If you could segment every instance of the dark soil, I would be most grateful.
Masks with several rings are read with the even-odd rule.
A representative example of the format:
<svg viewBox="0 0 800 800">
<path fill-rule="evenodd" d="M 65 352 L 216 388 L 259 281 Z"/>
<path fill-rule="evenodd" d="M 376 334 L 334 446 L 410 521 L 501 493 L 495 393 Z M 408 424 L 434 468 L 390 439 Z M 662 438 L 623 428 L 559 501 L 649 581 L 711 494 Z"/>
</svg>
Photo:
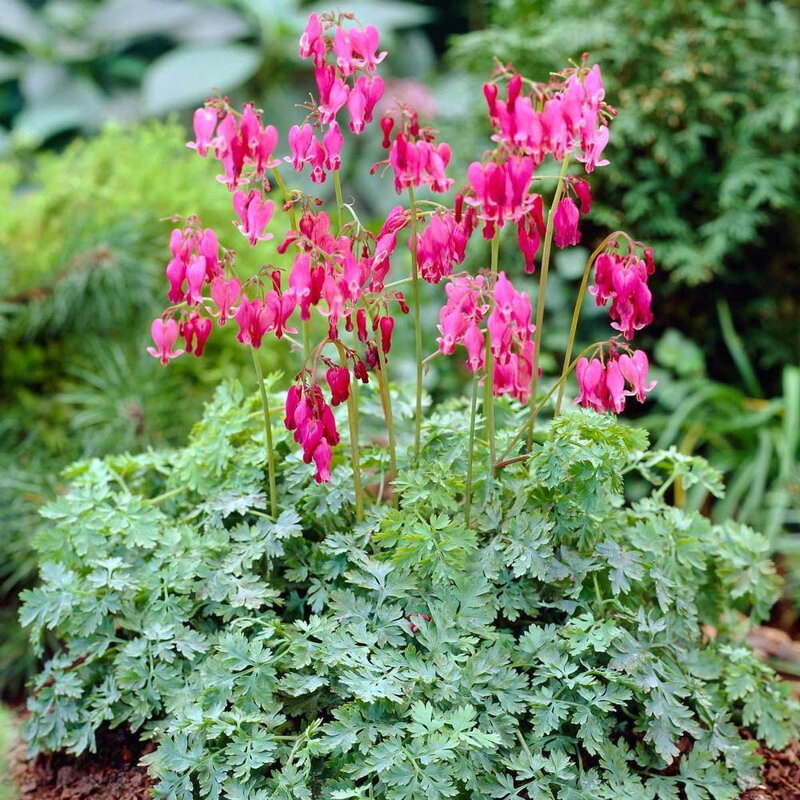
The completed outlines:
<svg viewBox="0 0 800 800">
<path fill-rule="evenodd" d="M 32 760 L 26 758 L 24 745 L 18 744 L 12 760 L 12 773 L 19 787 L 21 800 L 150 800 L 153 782 L 138 762 L 141 756 L 153 749 L 151 744 L 142 744 L 135 736 L 120 730 L 106 732 L 98 738 L 98 753 L 77 757 L 61 754 L 41 755 Z"/>
</svg>

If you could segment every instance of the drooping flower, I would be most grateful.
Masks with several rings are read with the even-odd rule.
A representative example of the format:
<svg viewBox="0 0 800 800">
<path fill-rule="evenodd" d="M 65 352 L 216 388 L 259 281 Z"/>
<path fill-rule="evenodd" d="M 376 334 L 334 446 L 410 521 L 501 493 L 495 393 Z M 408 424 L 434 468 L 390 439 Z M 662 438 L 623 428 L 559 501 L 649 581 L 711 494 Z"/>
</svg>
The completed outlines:
<svg viewBox="0 0 800 800">
<path fill-rule="evenodd" d="M 440 311 L 438 330 L 441 335 L 437 340 L 441 352 L 446 355 L 454 353 L 457 345 L 462 343 L 470 323 L 481 324 L 489 305 L 483 295 L 486 279 L 480 275 L 476 277 L 462 274 L 452 277 L 446 286 L 447 301 Z"/>
<path fill-rule="evenodd" d="M 501 163 L 490 162 L 485 165 L 475 161 L 468 167 L 467 176 L 472 194 L 466 198 L 466 202 L 478 209 L 478 216 L 486 222 L 483 233 L 484 238 L 490 239 L 494 236 L 495 226 L 502 227 L 506 220 L 520 221 L 532 211 L 537 202 L 542 203 L 539 195 L 528 193 L 534 169 L 534 162 L 528 157 L 513 157 Z"/>
<path fill-rule="evenodd" d="M 237 338 L 242 343 L 258 349 L 261 345 L 264 334 L 271 331 L 280 339 L 285 330 L 290 330 L 286 325 L 296 306 L 295 299 L 291 292 L 283 295 L 274 290 L 269 290 L 263 300 L 249 300 L 244 294 L 235 316 L 240 329 Z"/>
<path fill-rule="evenodd" d="M 494 306 L 489 316 L 487 324 L 492 352 L 495 358 L 495 367 L 493 391 L 497 397 L 508 393 L 524 404 L 530 396 L 530 385 L 533 372 L 533 358 L 534 348 L 532 337 L 534 327 L 531 321 L 532 309 L 526 292 L 517 292 L 502 270 L 497 277 L 493 291 Z"/>
<path fill-rule="evenodd" d="M 309 124 L 305 124 L 301 127 L 296 125 L 291 126 L 288 136 L 289 145 L 292 155 L 285 160 L 290 162 L 296 171 L 301 171 L 308 159 L 308 152 L 311 141 L 313 138 L 313 130 Z"/>
<path fill-rule="evenodd" d="M 564 197 L 559 202 L 553 219 L 554 227 L 553 243 L 560 248 L 576 245 L 580 242 L 580 233 L 578 229 L 578 225 L 580 214 L 578 209 L 571 197 Z"/>
<path fill-rule="evenodd" d="M 454 264 L 461 264 L 465 257 L 467 241 L 471 232 L 465 225 L 457 223 L 454 216 L 449 213 L 437 214 L 431 216 L 426 227 L 417 239 L 417 257 L 420 276 L 428 283 L 436 284 L 452 273 Z M 409 238 L 409 247 L 413 247 L 413 239 Z"/>
<path fill-rule="evenodd" d="M 622 376 L 630 385 L 630 389 L 624 393 L 635 397 L 641 402 L 645 402 L 645 395 L 655 387 L 656 381 L 646 381 L 649 368 L 649 363 L 646 353 L 640 350 L 635 350 L 631 355 L 623 354 L 619 356 L 619 366 Z"/>
<path fill-rule="evenodd" d="M 341 403 L 346 402 L 349 397 L 350 387 L 350 372 L 346 367 L 340 366 L 333 366 L 328 369 L 326 373 L 326 379 L 331 391 L 331 405 L 336 406 Z"/>
<path fill-rule="evenodd" d="M 430 186 L 431 190 L 438 193 L 445 193 L 449 191 L 454 181 L 446 176 L 445 172 L 451 157 L 450 146 L 443 142 L 436 145 L 426 140 L 416 140 L 401 130 L 391 143 L 388 160 L 395 174 L 395 188 L 398 193 L 409 187 Z"/>
<path fill-rule="evenodd" d="M 605 305 L 611 299 L 610 316 L 612 320 L 611 326 L 621 332 L 629 340 L 633 338 L 634 332 L 651 323 L 653 319 L 651 308 L 652 295 L 647 284 L 648 276 L 647 262 L 632 253 L 624 257 L 614 252 L 603 252 L 595 260 L 595 283 L 588 290 L 594 295 L 597 305 Z"/>
<path fill-rule="evenodd" d="M 181 333 L 185 342 L 185 351 L 188 353 L 193 353 L 198 357 L 202 356 L 205 345 L 211 333 L 213 325 L 212 320 L 207 317 L 202 317 L 197 312 L 193 312 L 181 325 Z"/>
<path fill-rule="evenodd" d="M 378 328 L 380 331 L 380 342 L 382 351 L 384 355 L 388 355 L 391 349 L 392 337 L 395 321 L 391 316 L 384 315 L 378 318 Z"/>
<path fill-rule="evenodd" d="M 179 335 L 179 326 L 177 321 L 171 318 L 166 320 L 157 317 L 151 324 L 151 335 L 156 347 L 148 347 L 147 352 L 160 360 L 162 365 L 166 366 L 170 360 L 183 354 L 184 349 L 174 350 L 173 347 Z"/>
<path fill-rule="evenodd" d="M 590 407 L 599 412 L 605 411 L 608 407 L 608 392 L 605 381 L 605 369 L 603 363 L 598 359 L 594 358 L 590 360 L 583 356 L 576 365 L 576 375 L 581 395 L 574 401 L 585 407 Z"/>
<path fill-rule="evenodd" d="M 252 189 L 247 195 L 241 191 L 235 192 L 233 196 L 233 206 L 241 221 L 237 227 L 240 232 L 247 237 L 251 247 L 255 246 L 260 241 L 265 241 L 273 238 L 273 233 L 265 233 L 265 229 L 274 214 L 274 202 L 270 199 L 264 199 L 256 189 Z"/>
<path fill-rule="evenodd" d="M 340 152 L 344 141 L 341 131 L 337 122 L 333 120 L 323 138 L 323 145 L 325 152 L 325 168 L 331 170 L 338 170 L 341 166 Z"/>
<path fill-rule="evenodd" d="M 188 142 L 187 146 L 195 150 L 201 156 L 206 156 L 213 142 L 213 136 L 218 120 L 218 115 L 215 109 L 209 108 L 199 108 L 194 112 L 193 119 L 193 127 L 195 135 L 195 141 Z"/>
<path fill-rule="evenodd" d="M 656 384 L 654 381 L 647 382 L 647 374 L 649 366 L 646 354 L 638 349 L 630 355 L 612 350 L 603 362 L 600 358 L 581 358 L 576 367 L 576 372 L 580 393 L 575 402 L 600 412 L 609 411 L 620 413 L 625 409 L 626 397 L 632 396 L 644 403 L 646 393 L 652 390 Z M 631 387 L 626 389 L 626 382 Z"/>
<path fill-rule="evenodd" d="M 316 469 L 315 480 L 320 483 L 330 480 L 330 469 L 332 457 L 332 447 L 339 443 L 339 437 L 331 408 L 324 400 L 320 387 L 316 384 L 309 385 L 304 382 L 292 386 L 287 394 L 285 424 L 287 430 L 294 431 L 294 440 L 303 447 L 303 459 L 306 464 L 314 461 Z"/>
<path fill-rule="evenodd" d="M 577 179 L 572 182 L 572 187 L 580 202 L 580 213 L 584 215 L 590 213 L 592 205 L 592 199 L 591 190 L 588 181 L 581 179 Z"/>
<path fill-rule="evenodd" d="M 239 299 L 241 292 L 241 285 L 238 279 L 234 277 L 226 281 L 223 277 L 219 276 L 212 280 L 210 288 L 211 296 L 219 311 L 218 324 L 223 327 L 230 314 L 235 313 L 235 306 Z"/>
<path fill-rule="evenodd" d="M 186 302 L 191 305 L 199 304 L 203 299 L 202 290 L 208 276 L 207 264 L 204 256 L 200 255 L 193 258 L 188 264 L 186 268 L 186 281 L 187 285 Z"/>
<path fill-rule="evenodd" d="M 202 301 L 203 285 L 221 273 L 219 258 L 219 247 L 216 235 L 212 229 L 207 228 L 202 231 L 187 227 L 183 230 L 175 228 L 170 237 L 170 251 L 172 255 L 166 269 L 166 276 L 170 285 L 168 296 L 171 303 L 185 301 L 191 305 L 195 305 Z"/>
<path fill-rule="evenodd" d="M 349 86 L 338 74 L 334 66 L 330 65 L 315 68 L 315 75 L 319 96 L 319 105 L 320 121 L 323 125 L 327 125 L 334 121 L 337 113 L 346 104 L 351 90 Z"/>
<path fill-rule="evenodd" d="M 316 13 L 311 13 L 299 42 L 299 54 L 300 58 L 305 59 L 313 58 L 316 66 L 319 66 L 324 63 L 326 51 L 326 45 L 323 36 L 323 32 L 322 25 Z"/>
<path fill-rule="evenodd" d="M 235 316 L 235 320 L 239 326 L 238 340 L 243 344 L 249 345 L 254 349 L 260 348 L 263 337 L 267 330 L 266 313 L 262 301 L 257 299 L 251 301 L 247 297 L 243 296 Z"/>
<path fill-rule="evenodd" d="M 587 137 L 585 141 L 583 154 L 576 155 L 576 160 L 584 163 L 585 171 L 590 174 L 597 166 L 607 166 L 610 162 L 606 159 L 600 160 L 600 156 L 604 150 L 608 143 L 610 134 L 608 127 L 604 125 L 597 129 L 591 138 Z"/>
</svg>

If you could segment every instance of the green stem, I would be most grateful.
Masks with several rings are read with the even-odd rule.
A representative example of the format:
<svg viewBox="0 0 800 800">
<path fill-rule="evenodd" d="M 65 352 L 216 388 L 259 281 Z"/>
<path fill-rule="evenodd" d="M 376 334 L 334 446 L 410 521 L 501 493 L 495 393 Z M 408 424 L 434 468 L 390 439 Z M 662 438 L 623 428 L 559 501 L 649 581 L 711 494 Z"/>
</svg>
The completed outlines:
<svg viewBox="0 0 800 800">
<path fill-rule="evenodd" d="M 558 394 L 553 417 L 559 416 L 566 384 L 566 377 L 569 367 L 581 310 L 586 291 L 591 269 L 596 259 L 609 243 L 622 233 L 616 231 L 604 238 L 604 239 L 592 253 L 586 263 L 573 312 L 566 351 L 563 362 Z"/>
<path fill-rule="evenodd" d="M 548 214 L 543 251 L 536 313 L 534 341 L 534 356 L 531 383 L 531 390 L 530 403 L 533 409 L 536 405 L 536 395 L 538 387 L 539 358 L 540 354 L 545 299 L 554 228 L 554 219 L 558 204 L 562 195 L 569 162 L 569 156 L 565 154 L 563 158 L 559 179 Z M 533 424 L 529 431 L 529 448 L 532 444 L 533 432 Z"/>
<path fill-rule="evenodd" d="M 188 490 L 187 486 L 181 486 L 149 499 L 145 500 L 144 503 L 148 505 L 157 505 Z"/>
<path fill-rule="evenodd" d="M 472 482 L 473 472 L 473 458 L 475 434 L 478 390 L 478 379 L 476 374 L 473 379 L 470 413 L 470 427 L 467 460 L 467 468 L 465 498 L 465 523 L 468 528 L 470 524 Z"/>
<path fill-rule="evenodd" d="M 408 186 L 411 217 L 411 249 L 412 271 L 411 278 L 415 320 L 416 368 L 416 394 L 415 417 L 414 455 L 414 466 L 419 461 L 421 443 L 423 371 L 421 310 L 417 250 L 417 208 L 413 186 Z"/>
<path fill-rule="evenodd" d="M 413 281 L 412 276 L 407 278 L 401 279 L 384 285 L 384 290 L 389 290 L 394 289 L 400 286 L 405 285 Z"/>
<path fill-rule="evenodd" d="M 355 501 L 356 520 L 361 522 L 364 518 L 363 497 L 360 469 L 360 458 L 358 441 L 359 437 L 358 426 L 358 412 L 355 394 L 355 385 L 351 385 L 347 401 L 349 430 L 351 443 L 351 451 Z M 338 349 L 342 365 L 346 366 L 346 356 L 343 345 L 338 341 L 334 343 Z"/>
<path fill-rule="evenodd" d="M 266 438 L 266 450 L 271 513 L 273 518 L 277 518 L 277 493 L 275 471 L 275 458 L 273 445 L 269 403 L 260 362 L 255 349 L 251 348 L 253 360 L 259 386 L 264 416 L 264 423 Z"/>
<path fill-rule="evenodd" d="M 284 198 L 285 203 L 289 203 L 291 199 L 291 196 L 281 175 L 277 167 L 273 167 L 272 170 L 274 176 L 277 184 Z M 293 231 L 297 231 L 297 224 L 294 207 L 293 205 L 289 207 L 290 226 Z"/>
<path fill-rule="evenodd" d="M 391 471 L 393 479 L 397 474 L 396 451 L 396 443 L 393 419 L 393 412 L 388 380 L 387 362 L 383 351 L 382 336 L 378 327 L 378 346 L 379 370 L 377 374 L 378 382 L 389 441 L 389 450 Z"/>
<path fill-rule="evenodd" d="M 494 380 L 494 359 L 491 347 L 491 337 L 487 327 L 486 338 L 486 345 L 485 368 L 486 372 L 484 384 L 484 403 L 485 425 L 489 451 L 489 464 L 490 476 L 494 475 L 494 466 L 496 458 L 496 445 L 493 390 Z M 491 242 L 491 254 L 490 269 L 492 290 L 496 281 L 498 270 L 500 234 L 497 228 Z M 494 305 L 493 294 L 488 312 L 490 316 Z"/>
<path fill-rule="evenodd" d="M 333 179 L 337 205 L 338 213 L 338 220 L 339 234 L 341 234 L 342 229 L 344 226 L 344 203 L 339 170 L 333 170 Z"/>
</svg>

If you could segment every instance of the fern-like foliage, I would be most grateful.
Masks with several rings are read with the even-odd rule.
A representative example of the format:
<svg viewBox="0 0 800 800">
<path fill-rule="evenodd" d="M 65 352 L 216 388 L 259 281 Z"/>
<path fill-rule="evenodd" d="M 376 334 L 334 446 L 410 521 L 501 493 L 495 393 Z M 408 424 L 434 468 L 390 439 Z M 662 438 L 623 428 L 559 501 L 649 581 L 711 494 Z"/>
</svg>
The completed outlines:
<svg viewBox="0 0 800 800">
<path fill-rule="evenodd" d="M 36 749 L 91 750 L 99 726 L 127 724 L 154 738 L 158 748 L 147 758 L 161 798 L 295 798 L 416 800 L 420 798 L 607 800 L 619 798 L 734 800 L 758 771 L 752 743 L 740 739 L 736 726 L 745 725 L 773 746 L 782 746 L 796 730 L 796 709 L 787 690 L 742 642 L 748 625 L 767 614 L 777 587 L 766 540 L 746 526 L 710 521 L 664 504 L 662 488 L 677 477 L 719 491 L 719 475 L 702 461 L 671 452 L 647 454 L 645 433 L 591 412 L 573 411 L 556 420 L 529 463 L 509 466 L 490 483 L 477 463 L 472 525 L 464 522 L 466 419 L 462 405 L 441 408 L 426 424 L 424 456 L 416 469 L 401 463 L 398 507 L 374 503 L 365 522 L 355 524 L 349 465 L 338 455 L 330 485 L 316 486 L 277 417 L 274 421 L 281 512 L 275 520 L 266 515 L 264 437 L 256 398 L 229 384 L 221 388 L 184 449 L 82 462 L 68 470 L 69 491 L 45 509 L 48 525 L 38 538 L 42 585 L 26 593 L 22 617 L 36 645 L 47 631 L 61 642 L 32 687 L 27 735 Z M 624 501 L 625 473 L 641 470 L 657 487 L 633 505 Z M 387 461 L 378 443 L 366 449 L 377 479 Z"/>
</svg>

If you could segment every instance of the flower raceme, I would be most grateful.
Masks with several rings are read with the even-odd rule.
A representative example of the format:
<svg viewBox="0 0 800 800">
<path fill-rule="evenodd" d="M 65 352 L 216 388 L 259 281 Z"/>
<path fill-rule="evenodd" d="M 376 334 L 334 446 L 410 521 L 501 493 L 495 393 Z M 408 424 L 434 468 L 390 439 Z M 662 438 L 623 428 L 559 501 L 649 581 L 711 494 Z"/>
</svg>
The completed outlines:
<svg viewBox="0 0 800 800">
<path fill-rule="evenodd" d="M 611 353 L 604 361 L 598 358 L 589 359 L 582 357 L 575 368 L 581 395 L 574 401 L 599 412 L 610 410 L 620 414 L 624 409 L 627 397 L 635 397 L 642 403 L 645 398 L 645 394 L 654 388 L 655 381 L 647 382 L 649 363 L 646 354 L 639 349 L 627 354 Z"/>
<path fill-rule="evenodd" d="M 533 364 L 533 342 L 531 336 L 535 329 L 531 322 L 532 307 L 526 293 L 516 291 L 503 272 L 500 272 L 491 288 L 482 275 L 476 278 L 466 275 L 455 275 L 446 287 L 448 299 L 440 313 L 439 330 L 441 335 L 438 340 L 441 353 L 452 354 L 457 345 L 463 345 L 467 352 L 467 368 L 474 373 L 484 370 L 486 334 L 488 330 L 491 351 L 495 361 L 492 390 L 495 396 L 510 395 L 523 403 L 528 401 Z M 485 329 L 480 328 L 485 321 Z"/>
<path fill-rule="evenodd" d="M 339 441 L 339 436 L 330 406 L 325 401 L 321 390 L 318 384 L 308 384 L 292 385 L 287 393 L 285 423 L 287 429 L 294 432 L 294 440 L 302 446 L 304 462 L 309 464 L 313 461 L 316 469 L 315 480 L 321 483 L 329 480 L 332 457 L 332 449 Z"/>
<path fill-rule="evenodd" d="M 602 166 L 614 110 L 605 103 L 600 69 L 584 62 L 538 85 L 501 66 L 483 91 L 493 132 L 489 151 L 469 166 L 453 202 L 415 204 L 414 189 L 445 195 L 453 188 L 450 146 L 420 120 L 418 110 L 400 103 L 379 120 L 386 157 L 372 168 L 391 170 L 397 192 L 409 191 L 411 208 L 396 204 L 375 234 L 346 219 L 339 204 L 336 226 L 318 198 L 284 185 L 279 169 L 310 170 L 311 182 L 320 186 L 332 172 L 338 193 L 346 127 L 353 136 L 367 131 L 386 88 L 376 70 L 385 57 L 377 28 L 351 24 L 351 15 L 311 14 L 299 44 L 299 56 L 312 62 L 317 92 L 305 106 L 307 116 L 288 129 L 282 154 L 278 129 L 264 122 L 252 103 L 234 111 L 225 98 L 210 99 L 193 117 L 194 138 L 187 146 L 221 164 L 220 182 L 230 190 L 236 228 L 252 248 L 277 235 L 277 254 L 288 255 L 289 267 L 266 266 L 247 279 L 237 273 L 235 253 L 221 246 L 215 232 L 191 217 L 171 234 L 167 270 L 169 308 L 150 326 L 154 345 L 147 350 L 164 364 L 186 352 L 200 357 L 214 328 L 234 319 L 238 341 L 256 351 L 270 335 L 279 339 L 296 332 L 296 319 L 303 325 L 305 359 L 287 394 L 285 421 L 320 483 L 329 480 L 334 448 L 340 440 L 331 408 L 346 403 L 351 414 L 356 402 L 351 381 L 367 382 L 376 374 L 382 393 L 386 391 L 386 366 L 396 322 L 391 309 L 409 310 L 402 293 L 386 283 L 399 241 L 405 236 L 420 278 L 431 284 L 444 283 L 446 299 L 439 313 L 439 352 L 449 355 L 464 347 L 467 369 L 486 385 L 489 397 L 506 395 L 523 404 L 529 400 L 538 375 L 532 307 L 527 292 L 514 286 L 517 277 L 498 270 L 494 248 L 492 269 L 453 274 L 467 259 L 469 240 L 477 229 L 497 247 L 501 228 L 512 226 L 524 271 L 532 274 L 548 236 L 557 248 L 572 247 L 581 240 L 580 219 L 591 211 L 592 195 L 586 176 Z M 652 252 L 622 233 L 613 235 L 593 263 L 595 279 L 590 289 L 598 305 L 609 306 L 610 325 L 616 333 L 590 357 L 575 362 L 580 394 L 576 401 L 599 411 L 622 411 L 629 396 L 642 401 L 655 384 L 647 380 L 648 356 L 619 343 L 652 321 L 651 296 L 647 281 L 654 268 Z M 538 169 L 548 157 L 562 165 L 552 205 L 546 202 Z M 324 338 L 313 342 L 314 320 L 323 319 Z M 355 350 L 342 342 L 344 332 L 352 333 Z M 283 197 L 276 205 L 271 178 Z M 385 410 L 392 403 L 387 391 L 382 397 Z M 357 442 L 353 443 L 354 469 L 357 473 Z"/>
<path fill-rule="evenodd" d="M 629 340 L 633 338 L 635 332 L 652 322 L 651 302 L 652 296 L 647 284 L 648 275 L 652 273 L 652 268 L 648 266 L 646 261 L 634 254 L 623 257 L 611 251 L 600 253 L 595 263 L 595 284 L 588 289 L 594 296 L 598 306 L 605 306 L 611 299 L 610 314 L 613 321 L 610 325 Z"/>
</svg>

